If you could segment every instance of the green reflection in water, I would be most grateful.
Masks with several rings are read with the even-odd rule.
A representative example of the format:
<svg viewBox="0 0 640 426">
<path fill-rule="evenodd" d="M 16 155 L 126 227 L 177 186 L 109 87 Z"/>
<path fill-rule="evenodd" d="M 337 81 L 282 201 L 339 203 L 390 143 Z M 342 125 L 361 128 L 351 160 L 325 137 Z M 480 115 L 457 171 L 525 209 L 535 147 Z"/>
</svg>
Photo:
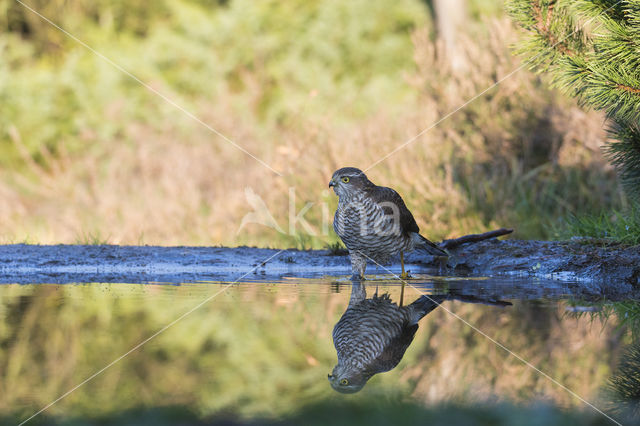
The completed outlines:
<svg viewBox="0 0 640 426">
<path fill-rule="evenodd" d="M 347 307 L 351 285 L 323 280 L 288 280 L 281 283 L 248 283 L 235 285 L 50 408 L 43 417 L 60 419 L 113 417 L 145 407 L 175 406 L 196 418 L 219 416 L 274 419 L 330 403 L 345 404 L 344 396 L 332 392 L 326 377 L 337 360 L 331 337 L 332 328 Z M 226 285 L 217 282 L 176 285 L 103 284 L 69 285 L 0 285 L 0 417 L 22 419 L 28 417 Z M 399 366 L 388 373 L 377 375 L 360 394 L 347 396 L 347 402 L 367 405 L 371 398 L 382 401 L 402 401 L 412 406 L 445 402 L 465 404 L 492 401 L 529 402 L 542 399 L 564 407 L 584 407 L 559 387 L 516 360 L 442 309 L 437 309 L 422 321 L 414 341 Z M 504 308 L 448 301 L 444 305 L 590 401 L 598 398 L 627 334 L 621 334 L 612 321 L 567 317 L 555 302 L 515 302 L 513 307 Z M 396 301 L 400 287 L 378 282 L 380 293 L 388 291 Z"/>
</svg>

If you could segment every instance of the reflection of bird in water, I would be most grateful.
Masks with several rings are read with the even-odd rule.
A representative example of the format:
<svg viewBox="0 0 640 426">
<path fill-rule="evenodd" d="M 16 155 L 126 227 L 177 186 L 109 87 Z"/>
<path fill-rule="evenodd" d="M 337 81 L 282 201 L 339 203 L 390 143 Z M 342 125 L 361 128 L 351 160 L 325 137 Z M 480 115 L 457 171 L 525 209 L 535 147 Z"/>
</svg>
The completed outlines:
<svg viewBox="0 0 640 426">
<path fill-rule="evenodd" d="M 338 357 L 338 363 L 328 377 L 332 387 L 341 393 L 353 393 L 359 391 L 373 375 L 393 369 L 400 361 L 413 339 L 418 328 L 418 321 L 438 306 L 447 296 L 423 296 L 407 306 L 399 306 L 391 300 L 388 294 L 378 296 L 377 291 L 373 298 L 367 299 L 363 283 L 354 283 L 349 306 L 333 329 L 333 338 Z"/>
<path fill-rule="evenodd" d="M 353 281 L 351 296 L 347 309 L 335 326 L 333 332 L 333 339 L 339 361 L 328 378 L 333 389 L 343 393 L 354 393 L 359 391 L 373 375 L 391 370 L 398 365 L 407 349 L 412 342 L 418 327 L 419 320 L 435 309 L 445 300 L 455 299 L 471 303 L 481 303 L 501 306 L 510 305 L 511 303 L 498 300 L 486 300 L 474 296 L 458 295 L 440 295 L 422 296 L 409 305 L 399 306 L 391 300 L 387 293 L 379 297 L 377 293 L 371 298 L 367 298 L 364 284 L 358 281 Z"/>
<path fill-rule="evenodd" d="M 398 193 L 394 189 L 374 185 L 360 169 L 347 167 L 335 171 L 329 184 L 340 198 L 334 219 L 334 229 L 349 250 L 353 278 L 363 278 L 368 258 L 378 263 L 386 263 L 393 257 L 399 254 L 402 268 L 401 278 L 405 279 L 409 276 L 404 269 L 404 253 L 420 248 L 435 256 L 447 256 L 447 253 L 419 234 L 418 226 L 413 216 Z"/>
</svg>

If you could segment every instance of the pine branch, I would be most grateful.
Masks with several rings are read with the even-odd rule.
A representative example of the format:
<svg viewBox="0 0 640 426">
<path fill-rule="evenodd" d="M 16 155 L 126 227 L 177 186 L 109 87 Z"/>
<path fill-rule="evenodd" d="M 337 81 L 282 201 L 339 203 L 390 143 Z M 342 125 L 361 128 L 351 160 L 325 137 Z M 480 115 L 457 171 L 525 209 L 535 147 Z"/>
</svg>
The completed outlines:
<svg viewBox="0 0 640 426">
<path fill-rule="evenodd" d="M 512 0 L 505 5 L 508 12 L 523 28 L 529 32 L 529 37 L 518 45 L 517 53 L 527 57 L 526 61 L 531 69 L 535 69 L 539 71 L 547 71 L 555 66 L 560 58 L 567 56 L 578 56 L 583 54 L 587 46 L 584 41 L 584 34 L 576 24 L 572 16 L 568 14 L 564 3 L 556 0 Z"/>
<path fill-rule="evenodd" d="M 632 93 L 636 94 L 640 94 L 640 88 L 633 87 L 621 84 L 616 84 L 615 86 L 617 89 Z"/>
<path fill-rule="evenodd" d="M 546 71 L 551 72 L 553 85 L 578 99 L 581 105 L 604 111 L 616 124 L 609 132 L 614 141 L 607 146 L 607 155 L 620 174 L 628 194 L 640 197 L 640 94 L 640 0 L 508 0 L 507 7 L 512 17 L 531 35 L 520 44 L 519 53 L 528 57 L 527 61 L 539 72 Z M 577 34 L 573 34 L 576 28 L 585 28 Z"/>
<path fill-rule="evenodd" d="M 626 1 L 616 0 L 570 0 L 569 4 L 570 14 L 579 15 L 587 19 L 594 19 L 598 21 L 598 25 L 603 25 L 608 28 L 612 25 L 616 25 L 620 22 L 625 20 L 625 5 Z"/>
<path fill-rule="evenodd" d="M 560 62 L 553 79 L 554 85 L 573 96 L 577 97 L 582 105 L 605 111 L 609 117 L 622 122 L 632 122 L 640 120 L 640 78 L 622 68 L 618 68 L 614 62 L 599 58 L 588 61 L 588 58 L 566 58 Z"/>
<path fill-rule="evenodd" d="M 542 5 L 536 1 L 532 1 L 531 7 L 533 12 L 533 16 L 536 23 L 536 29 L 539 35 L 547 41 L 548 46 L 553 48 L 565 55 L 571 55 L 576 54 L 567 45 L 564 40 L 561 38 L 551 30 L 551 25 L 554 8 L 556 4 L 555 0 L 549 2 L 546 9 L 546 18 L 544 15 Z"/>
<path fill-rule="evenodd" d="M 640 128 L 638 124 L 622 123 L 614 122 L 609 131 L 610 137 L 617 141 L 606 146 L 605 153 L 611 162 L 619 172 L 621 181 L 627 190 L 627 193 L 640 200 L 640 194 L 638 190 L 640 187 Z"/>
</svg>

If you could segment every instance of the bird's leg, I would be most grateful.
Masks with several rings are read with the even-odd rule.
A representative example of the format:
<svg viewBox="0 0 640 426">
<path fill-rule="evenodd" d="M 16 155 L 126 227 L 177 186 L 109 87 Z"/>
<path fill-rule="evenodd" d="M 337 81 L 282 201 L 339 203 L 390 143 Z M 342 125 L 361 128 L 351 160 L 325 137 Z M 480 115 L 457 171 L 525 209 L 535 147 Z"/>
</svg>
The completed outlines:
<svg viewBox="0 0 640 426">
<path fill-rule="evenodd" d="M 401 285 L 401 290 L 399 306 L 402 307 L 403 305 L 404 292 L 405 284 L 405 280 L 409 277 L 404 268 L 404 260 L 403 251 L 400 251 L 400 256 L 402 272 L 400 277 L 402 282 Z"/>
<path fill-rule="evenodd" d="M 352 275 L 351 280 L 364 280 L 365 278 L 364 276 L 366 268 L 366 263 L 367 259 L 357 251 L 350 252 L 350 257 L 352 269 Z"/>
<path fill-rule="evenodd" d="M 349 308 L 361 302 L 366 299 L 366 292 L 365 283 L 355 279 L 352 283 L 352 287 L 350 299 L 349 304 Z"/>
<path fill-rule="evenodd" d="M 402 271 L 400 277 L 403 281 L 411 277 L 410 276 L 407 272 L 405 272 L 404 262 L 404 258 L 403 251 L 400 251 L 400 258 Z"/>
</svg>

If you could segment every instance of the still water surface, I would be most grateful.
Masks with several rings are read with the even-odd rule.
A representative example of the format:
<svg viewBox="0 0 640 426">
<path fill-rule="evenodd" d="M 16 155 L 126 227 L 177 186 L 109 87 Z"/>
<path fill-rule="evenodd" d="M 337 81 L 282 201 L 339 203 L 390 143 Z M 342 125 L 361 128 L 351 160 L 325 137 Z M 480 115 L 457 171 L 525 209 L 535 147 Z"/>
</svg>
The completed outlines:
<svg viewBox="0 0 640 426">
<path fill-rule="evenodd" d="M 357 288 L 352 300 L 352 282 L 343 278 L 284 278 L 276 282 L 249 281 L 239 283 L 199 282 L 176 284 L 41 284 L 0 286 L 0 418 L 22 421 L 104 368 L 109 367 L 34 418 L 64 420 L 111 416 L 138 408 L 178 406 L 201 418 L 274 419 L 285 417 L 310 404 L 339 399 L 397 401 L 414 405 L 512 403 L 519 404 L 544 403 L 570 410 L 590 410 L 578 398 L 494 343 L 492 338 L 587 401 L 613 415 L 624 407 L 611 393 L 611 380 L 621 379 L 618 365 L 635 341 L 629 324 L 621 325 L 619 305 L 571 299 L 571 284 L 527 279 L 456 278 L 417 276 L 404 291 L 405 307 L 426 294 L 443 303 L 425 310 L 416 332 L 411 322 L 399 325 L 400 335 L 377 355 L 387 372 L 373 374 L 370 367 L 361 391 L 347 395 L 339 392 L 342 378 L 334 376 L 337 357 L 332 331 L 349 306 L 387 293 L 398 304 L 402 285 L 391 277 L 379 275 Z M 159 331 L 157 335 L 120 360 L 123 355 Z M 353 333 L 365 333 L 362 324 Z"/>
</svg>

